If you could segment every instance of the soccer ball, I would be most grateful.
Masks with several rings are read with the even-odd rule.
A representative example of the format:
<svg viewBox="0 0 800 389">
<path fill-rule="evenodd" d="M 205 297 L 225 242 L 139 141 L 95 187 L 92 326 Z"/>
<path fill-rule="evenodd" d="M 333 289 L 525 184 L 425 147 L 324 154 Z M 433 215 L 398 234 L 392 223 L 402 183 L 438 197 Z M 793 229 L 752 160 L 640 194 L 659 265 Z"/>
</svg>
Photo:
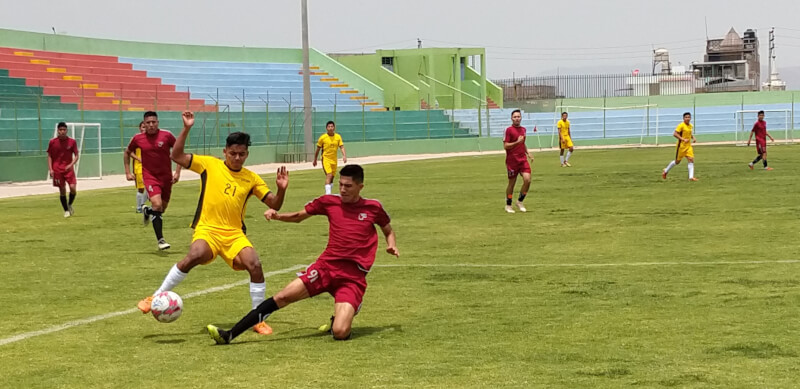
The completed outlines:
<svg viewBox="0 0 800 389">
<path fill-rule="evenodd" d="M 181 315 L 183 311 L 183 303 L 181 297 L 172 291 L 166 291 L 160 293 L 154 297 L 151 303 L 151 311 L 156 320 L 163 323 L 169 323 L 178 319 Z"/>
</svg>

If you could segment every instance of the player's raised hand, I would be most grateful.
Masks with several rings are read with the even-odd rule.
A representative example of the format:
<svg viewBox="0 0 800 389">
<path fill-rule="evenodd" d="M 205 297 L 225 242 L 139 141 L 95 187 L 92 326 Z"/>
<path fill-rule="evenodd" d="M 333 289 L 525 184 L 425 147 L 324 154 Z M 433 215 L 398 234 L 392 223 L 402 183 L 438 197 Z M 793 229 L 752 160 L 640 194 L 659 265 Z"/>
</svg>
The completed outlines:
<svg viewBox="0 0 800 389">
<path fill-rule="evenodd" d="M 281 166 L 276 173 L 276 184 L 278 188 L 284 190 L 288 187 L 289 179 L 289 173 L 285 166 Z"/>
<path fill-rule="evenodd" d="M 273 209 L 268 209 L 264 214 L 265 219 L 268 221 L 272 220 L 277 219 L 277 211 Z"/>
<path fill-rule="evenodd" d="M 391 246 L 389 247 L 387 247 L 386 252 L 397 257 L 399 257 L 399 252 L 397 248 L 398 247 Z"/>
<path fill-rule="evenodd" d="M 182 113 L 183 125 L 184 123 L 184 128 L 191 128 L 194 124 L 194 116 L 193 112 L 189 111 L 185 111 Z"/>
</svg>

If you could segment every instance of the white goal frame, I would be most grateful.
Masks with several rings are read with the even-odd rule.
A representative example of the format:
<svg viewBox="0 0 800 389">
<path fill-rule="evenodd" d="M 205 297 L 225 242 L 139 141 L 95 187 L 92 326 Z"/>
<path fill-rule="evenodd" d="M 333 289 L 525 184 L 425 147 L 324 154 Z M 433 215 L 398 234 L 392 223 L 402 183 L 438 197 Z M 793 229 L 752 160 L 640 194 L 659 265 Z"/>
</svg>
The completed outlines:
<svg viewBox="0 0 800 389">
<path fill-rule="evenodd" d="M 793 144 L 793 134 L 792 109 L 766 109 L 760 110 L 758 109 L 752 110 L 737 110 L 734 114 L 736 123 L 735 138 L 735 142 L 736 146 L 746 146 L 753 124 L 757 119 L 757 112 L 764 111 L 766 119 L 770 112 L 776 114 L 784 113 L 783 127 L 784 133 L 784 139 L 782 143 Z M 768 123 L 767 131 L 769 132 L 769 122 L 775 123 L 774 115 Z M 782 130 L 778 127 L 777 131 Z"/>
<path fill-rule="evenodd" d="M 655 144 L 658 145 L 659 131 L 659 109 L 657 104 L 645 104 L 641 105 L 637 105 L 618 107 L 581 106 L 561 105 L 556 106 L 554 111 L 553 132 L 551 140 L 551 147 L 559 146 L 556 142 L 558 131 L 557 124 L 561 117 L 562 112 L 570 113 L 570 109 L 579 109 L 583 111 L 610 111 L 621 110 L 644 109 L 647 113 L 642 116 L 642 127 L 640 133 L 640 147 L 644 144 L 643 140 L 647 133 L 650 119 L 653 115 L 652 113 L 654 109 L 655 121 L 655 134 L 649 136 L 655 136 Z"/>
<path fill-rule="evenodd" d="M 84 152 L 83 147 L 87 127 L 97 129 L 98 155 L 98 176 L 94 177 L 78 177 L 79 170 L 82 158 L 78 160 L 74 167 L 75 175 L 77 179 L 90 179 L 95 180 L 102 179 L 102 150 L 101 123 L 96 123 L 66 122 L 68 135 L 72 138 L 75 139 L 78 147 L 79 155 L 82 157 Z M 58 123 L 54 127 L 53 138 L 57 137 Z M 76 138 L 76 128 L 79 129 L 79 133 Z M 48 170 L 46 180 L 50 178 Z"/>
</svg>

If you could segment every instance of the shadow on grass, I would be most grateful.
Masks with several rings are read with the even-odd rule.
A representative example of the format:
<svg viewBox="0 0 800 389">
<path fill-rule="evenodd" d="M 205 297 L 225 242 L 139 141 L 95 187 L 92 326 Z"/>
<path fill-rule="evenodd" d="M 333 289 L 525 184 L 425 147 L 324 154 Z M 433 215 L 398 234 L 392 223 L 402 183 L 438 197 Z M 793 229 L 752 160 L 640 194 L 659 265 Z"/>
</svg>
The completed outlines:
<svg viewBox="0 0 800 389">
<path fill-rule="evenodd" d="M 279 341 L 300 340 L 305 339 L 331 337 L 331 334 L 327 332 L 315 331 L 308 334 L 309 328 L 298 328 L 273 334 L 273 335 L 250 340 L 240 341 L 235 340 L 231 345 L 236 345 L 255 344 L 267 342 Z M 363 337 L 367 337 L 386 332 L 396 332 L 403 333 L 401 325 L 389 325 L 385 326 L 357 327 L 352 329 L 351 341 Z M 296 335 L 291 335 L 295 333 L 303 333 Z"/>
</svg>

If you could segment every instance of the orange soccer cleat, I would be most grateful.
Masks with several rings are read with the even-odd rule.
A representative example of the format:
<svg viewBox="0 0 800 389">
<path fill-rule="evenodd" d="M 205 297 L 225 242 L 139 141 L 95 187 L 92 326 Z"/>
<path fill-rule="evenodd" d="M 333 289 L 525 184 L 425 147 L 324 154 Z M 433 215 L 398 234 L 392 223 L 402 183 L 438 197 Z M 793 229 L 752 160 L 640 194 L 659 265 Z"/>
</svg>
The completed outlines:
<svg viewBox="0 0 800 389">
<path fill-rule="evenodd" d="M 273 333 L 273 331 L 271 327 L 264 322 L 262 321 L 254 326 L 253 329 L 256 332 L 262 335 L 269 335 Z"/>
<path fill-rule="evenodd" d="M 767 167 L 763 169 L 767 171 L 771 171 L 774 169 L 771 167 Z"/>
<path fill-rule="evenodd" d="M 667 173 L 666 171 L 662 171 L 662 179 L 666 180 L 667 178 Z"/>
<path fill-rule="evenodd" d="M 137 307 L 144 314 L 148 314 L 151 310 L 151 305 L 153 298 L 153 296 L 149 296 L 145 298 L 138 302 Z"/>
<path fill-rule="evenodd" d="M 690 178 L 689 177 L 689 181 L 699 181 L 698 178 L 694 177 Z"/>
</svg>

